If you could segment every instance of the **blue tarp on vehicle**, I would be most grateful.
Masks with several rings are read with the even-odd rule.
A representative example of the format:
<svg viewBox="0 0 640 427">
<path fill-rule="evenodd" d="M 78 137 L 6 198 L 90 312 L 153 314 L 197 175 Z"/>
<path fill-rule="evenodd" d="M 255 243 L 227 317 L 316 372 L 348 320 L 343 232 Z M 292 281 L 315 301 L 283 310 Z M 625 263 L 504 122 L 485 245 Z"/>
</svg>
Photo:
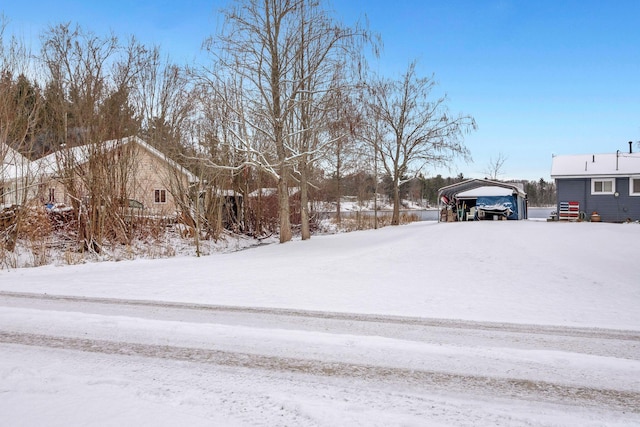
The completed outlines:
<svg viewBox="0 0 640 427">
<path fill-rule="evenodd" d="M 477 210 L 482 210 L 489 214 L 496 214 L 505 216 L 508 219 L 518 219 L 518 208 L 514 196 L 481 196 L 477 198 L 476 204 Z"/>
</svg>

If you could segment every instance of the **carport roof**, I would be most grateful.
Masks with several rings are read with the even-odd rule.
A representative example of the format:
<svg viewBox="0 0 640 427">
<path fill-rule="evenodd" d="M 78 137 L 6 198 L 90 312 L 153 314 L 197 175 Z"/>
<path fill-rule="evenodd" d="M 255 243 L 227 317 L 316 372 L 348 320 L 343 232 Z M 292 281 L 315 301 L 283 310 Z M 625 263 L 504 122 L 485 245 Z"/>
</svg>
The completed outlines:
<svg viewBox="0 0 640 427">
<path fill-rule="evenodd" d="M 512 184 L 494 181 L 486 179 L 471 179 L 454 184 L 439 189 L 439 198 L 444 195 L 450 200 L 454 197 L 458 196 L 461 193 L 465 193 L 471 190 L 478 189 L 482 187 L 497 187 L 506 189 L 522 196 L 526 196 L 523 190 L 516 185 Z M 474 194 L 469 192 L 466 197 L 472 197 L 468 194 Z M 494 194 L 486 194 L 490 196 Z"/>
<path fill-rule="evenodd" d="M 475 188 L 457 193 L 457 198 L 474 198 L 486 196 L 508 196 L 513 194 L 513 189 L 496 186 L 482 186 Z"/>
</svg>

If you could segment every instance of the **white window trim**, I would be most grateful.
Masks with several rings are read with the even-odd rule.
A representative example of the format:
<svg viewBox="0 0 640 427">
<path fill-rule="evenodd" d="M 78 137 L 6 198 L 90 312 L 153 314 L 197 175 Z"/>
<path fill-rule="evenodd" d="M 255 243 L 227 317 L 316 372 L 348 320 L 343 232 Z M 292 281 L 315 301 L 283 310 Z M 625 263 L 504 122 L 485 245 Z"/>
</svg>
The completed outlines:
<svg viewBox="0 0 640 427">
<path fill-rule="evenodd" d="M 164 189 L 154 189 L 154 203 L 157 204 L 166 204 L 167 202 L 167 191 Z M 159 194 L 160 198 L 159 196 L 160 201 L 156 201 L 156 192 L 160 192 Z M 162 201 L 162 195 L 164 192 L 164 201 Z"/>
<path fill-rule="evenodd" d="M 632 196 L 640 196 L 640 192 L 633 192 L 633 180 L 640 180 L 640 175 L 638 176 L 631 176 L 629 179 L 629 195 Z"/>
<path fill-rule="evenodd" d="M 591 195 L 614 195 L 616 191 L 616 179 L 614 178 L 592 178 L 591 181 Z M 612 187 L 611 191 L 607 191 L 597 192 L 595 190 L 595 183 L 598 182 L 610 182 L 612 183 Z"/>
</svg>

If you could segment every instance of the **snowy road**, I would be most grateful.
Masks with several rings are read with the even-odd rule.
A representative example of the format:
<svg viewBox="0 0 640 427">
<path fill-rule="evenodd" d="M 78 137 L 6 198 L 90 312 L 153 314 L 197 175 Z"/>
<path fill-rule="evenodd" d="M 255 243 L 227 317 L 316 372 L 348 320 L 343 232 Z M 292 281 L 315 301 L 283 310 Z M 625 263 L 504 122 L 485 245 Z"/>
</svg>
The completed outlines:
<svg viewBox="0 0 640 427">
<path fill-rule="evenodd" d="M 104 425 L 104 417 L 90 421 L 85 410 L 55 406 L 56 396 L 75 392 L 85 408 L 99 407 L 100 399 L 117 397 L 109 413 L 107 426 L 135 422 L 140 425 L 169 425 L 179 423 L 194 425 L 475 425 L 480 424 L 522 425 L 638 425 L 640 415 L 640 331 L 511 324 L 293 310 L 234 307 L 120 299 L 73 297 L 0 291 L 0 351 L 3 356 L 0 366 L 0 412 L 25 420 L 24 425 L 34 425 L 44 413 L 59 421 L 47 425 L 89 424 Z M 44 412 L 17 414 L 23 399 L 44 404 Z M 158 419 L 137 420 L 140 405 L 157 405 Z"/>
</svg>

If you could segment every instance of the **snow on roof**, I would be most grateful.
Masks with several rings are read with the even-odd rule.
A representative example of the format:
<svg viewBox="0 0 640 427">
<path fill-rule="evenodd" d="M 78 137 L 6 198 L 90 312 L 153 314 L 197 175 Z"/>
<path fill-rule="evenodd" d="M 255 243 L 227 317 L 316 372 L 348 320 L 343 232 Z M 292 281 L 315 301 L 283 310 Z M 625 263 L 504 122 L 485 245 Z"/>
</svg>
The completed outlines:
<svg viewBox="0 0 640 427">
<path fill-rule="evenodd" d="M 256 197 L 260 196 L 263 197 L 267 197 L 272 196 L 277 194 L 277 188 L 269 187 L 270 188 L 264 187 L 266 188 L 260 188 L 253 191 L 249 193 L 248 197 Z M 301 190 L 297 187 L 289 187 L 288 189 L 290 197 L 292 196 Z"/>
<path fill-rule="evenodd" d="M 249 193 L 248 197 L 268 196 L 266 197 L 271 196 L 277 193 L 277 189 L 275 188 L 259 188 Z"/>
<path fill-rule="evenodd" d="M 21 162 L 28 159 L 26 157 L 6 143 L 0 143 L 0 155 L 2 158 L 2 163 L 10 163 Z"/>
<path fill-rule="evenodd" d="M 61 158 L 67 158 L 72 159 L 74 164 L 82 164 L 87 162 L 92 152 L 93 144 L 86 144 L 85 145 L 77 146 L 61 150 L 50 154 L 36 161 L 38 169 L 49 175 L 53 175 L 58 171 Z M 176 162 L 154 147 L 150 145 L 143 140 L 135 136 L 133 137 L 128 137 L 106 141 L 102 143 L 104 148 L 108 150 L 115 148 L 120 144 L 135 143 L 157 157 L 165 161 L 171 166 L 185 174 L 191 182 L 195 182 L 199 179 L 193 173 Z"/>
<path fill-rule="evenodd" d="M 507 183 L 489 180 L 487 179 L 470 179 L 458 183 L 443 187 L 439 191 L 439 196 L 444 195 L 448 198 L 459 197 L 461 193 L 472 191 L 479 188 L 485 188 L 485 192 L 480 196 L 503 195 L 519 194 L 524 197 L 526 194 L 519 183 Z M 498 194 L 493 194 L 502 191 L 506 192 Z M 478 197 L 468 195 L 465 197 Z M 487 194 L 490 192 L 494 192 L 491 194 Z"/>
<path fill-rule="evenodd" d="M 494 196 L 509 196 L 513 194 L 514 190 L 507 188 L 495 186 L 483 186 L 472 189 L 458 193 L 457 196 L 459 198 L 472 198 Z"/>
<path fill-rule="evenodd" d="M 222 197 L 236 197 L 241 196 L 241 194 L 236 192 L 236 191 L 229 189 L 215 189 L 211 192 L 217 196 Z"/>
<path fill-rule="evenodd" d="M 640 153 L 617 152 L 619 153 L 590 154 L 572 155 L 561 155 L 553 157 L 551 172 L 551 178 L 566 177 L 614 176 L 621 176 L 640 175 Z"/>
<path fill-rule="evenodd" d="M 30 165 L 30 160 L 8 145 L 0 142 L 0 180 L 7 181 L 23 177 L 28 172 Z"/>
</svg>

